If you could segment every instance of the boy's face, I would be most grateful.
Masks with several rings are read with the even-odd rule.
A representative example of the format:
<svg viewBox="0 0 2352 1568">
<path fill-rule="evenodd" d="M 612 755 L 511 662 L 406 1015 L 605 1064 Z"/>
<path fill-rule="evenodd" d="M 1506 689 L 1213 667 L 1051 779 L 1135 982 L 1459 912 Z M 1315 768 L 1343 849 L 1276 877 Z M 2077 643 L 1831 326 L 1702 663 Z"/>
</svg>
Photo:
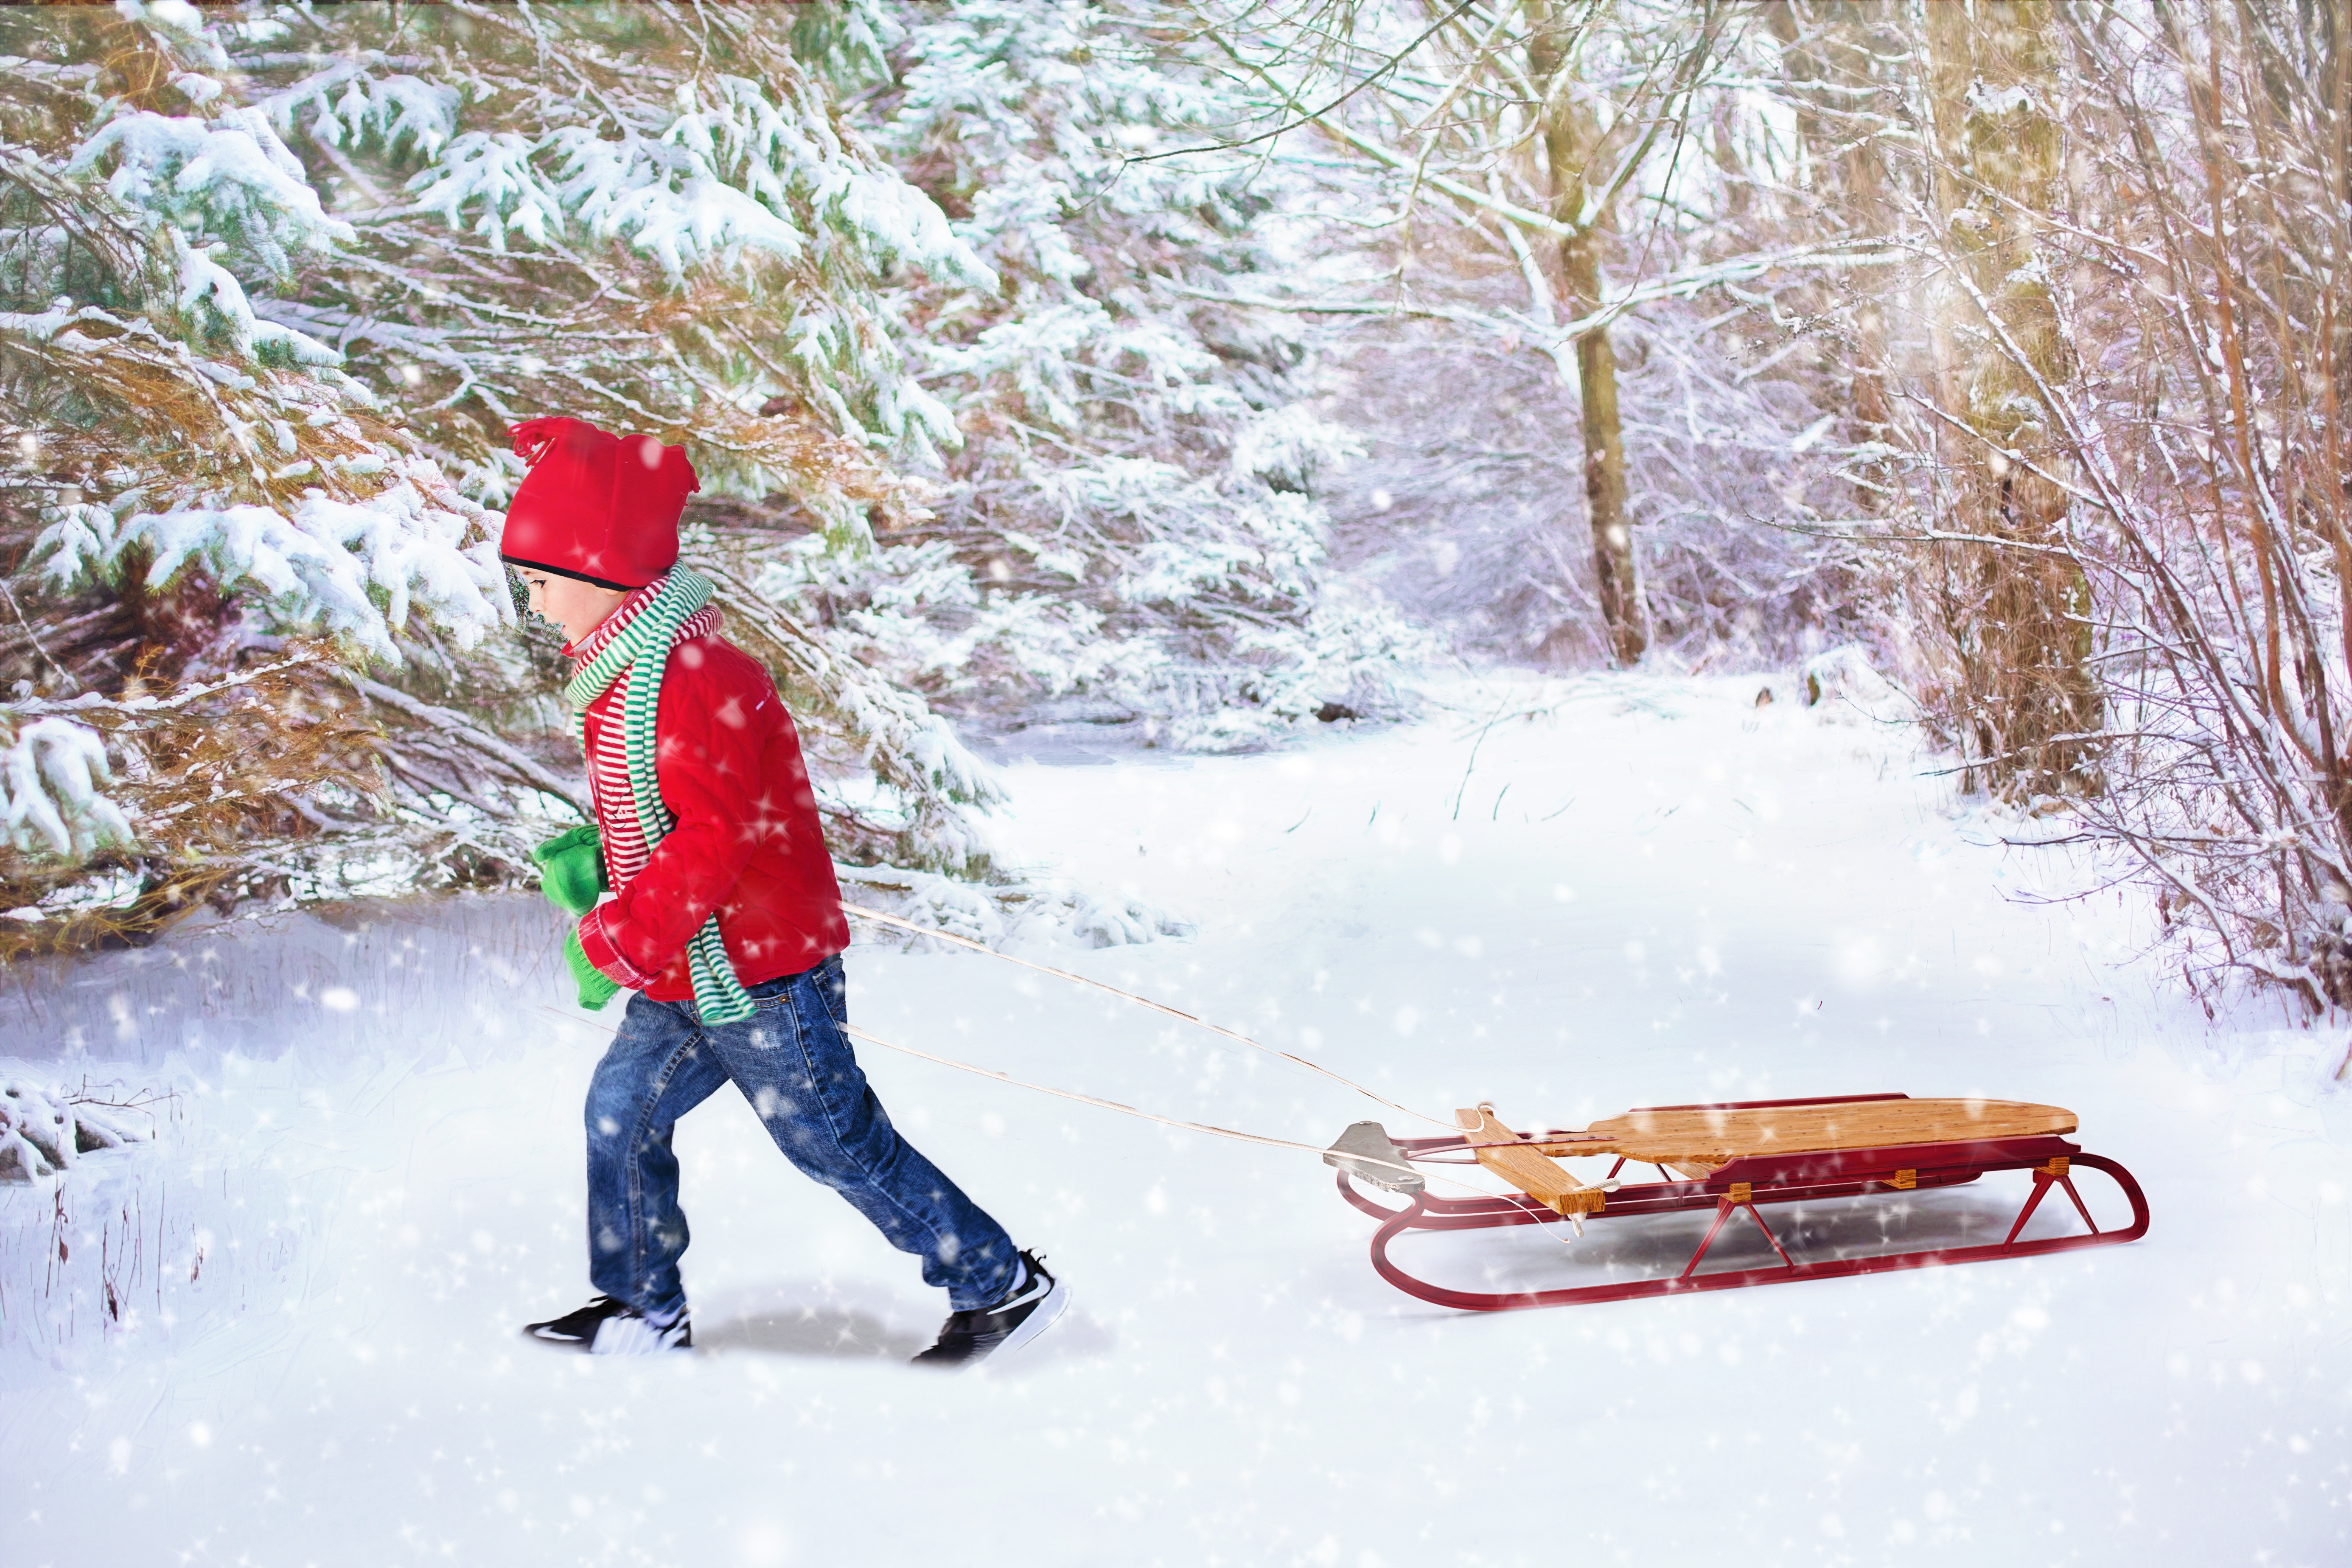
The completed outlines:
<svg viewBox="0 0 2352 1568">
<path fill-rule="evenodd" d="M 527 587 L 529 609 L 561 626 L 568 643 L 576 645 L 590 634 L 627 598 L 625 592 L 604 588 L 567 576 L 520 567 L 517 572 Z"/>
</svg>

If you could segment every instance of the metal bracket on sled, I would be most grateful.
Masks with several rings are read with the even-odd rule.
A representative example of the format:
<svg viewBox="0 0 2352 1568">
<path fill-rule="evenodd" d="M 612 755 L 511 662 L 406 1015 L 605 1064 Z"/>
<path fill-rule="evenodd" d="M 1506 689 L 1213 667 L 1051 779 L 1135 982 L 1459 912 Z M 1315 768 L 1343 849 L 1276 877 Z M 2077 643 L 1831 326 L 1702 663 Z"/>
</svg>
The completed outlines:
<svg viewBox="0 0 2352 1568">
<path fill-rule="evenodd" d="M 1405 1157 L 1380 1122 L 1366 1121 L 1350 1125 L 1322 1155 L 1323 1162 L 1359 1180 L 1387 1190 L 1405 1194 L 1418 1194 L 1425 1191 L 1425 1178 L 1407 1166 Z"/>
</svg>

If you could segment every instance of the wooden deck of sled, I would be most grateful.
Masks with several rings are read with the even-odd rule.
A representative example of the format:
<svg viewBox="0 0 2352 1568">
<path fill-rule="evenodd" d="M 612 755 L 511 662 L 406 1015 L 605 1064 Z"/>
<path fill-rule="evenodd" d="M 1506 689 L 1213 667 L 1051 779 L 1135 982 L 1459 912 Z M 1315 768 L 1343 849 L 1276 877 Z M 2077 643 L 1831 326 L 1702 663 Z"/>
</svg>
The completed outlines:
<svg viewBox="0 0 2352 1568">
<path fill-rule="evenodd" d="M 1982 1099 L 1916 1099 L 1891 1096 L 1770 1104 L 1675 1106 L 1641 1109 L 1595 1122 L 1581 1132 L 1546 1131 L 1523 1139 L 1482 1108 L 1456 1111 L 1466 1142 L 1477 1163 L 1557 1212 L 1594 1212 L 1598 1193 L 1553 1161 L 1560 1157 L 1614 1155 L 1622 1160 L 1661 1165 L 1697 1180 L 1733 1160 L 1783 1154 L 1987 1142 L 2019 1137 L 2072 1133 L 2079 1125 L 2073 1111 L 2047 1105 Z"/>
</svg>

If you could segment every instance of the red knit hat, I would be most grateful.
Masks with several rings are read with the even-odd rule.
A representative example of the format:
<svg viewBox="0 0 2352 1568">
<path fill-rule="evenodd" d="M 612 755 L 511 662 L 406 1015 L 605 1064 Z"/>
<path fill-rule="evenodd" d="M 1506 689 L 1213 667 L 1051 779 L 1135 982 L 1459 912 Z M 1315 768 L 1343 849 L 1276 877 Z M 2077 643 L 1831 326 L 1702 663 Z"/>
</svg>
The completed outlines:
<svg viewBox="0 0 2352 1568">
<path fill-rule="evenodd" d="M 525 421 L 511 431 L 515 452 L 530 465 L 508 510 L 499 552 L 513 565 L 558 574 L 611 589 L 625 590 L 646 586 L 674 565 L 679 554 L 677 525 L 686 497 L 700 488 L 684 450 L 648 436 L 613 436 L 576 418 L 551 417 Z"/>
</svg>

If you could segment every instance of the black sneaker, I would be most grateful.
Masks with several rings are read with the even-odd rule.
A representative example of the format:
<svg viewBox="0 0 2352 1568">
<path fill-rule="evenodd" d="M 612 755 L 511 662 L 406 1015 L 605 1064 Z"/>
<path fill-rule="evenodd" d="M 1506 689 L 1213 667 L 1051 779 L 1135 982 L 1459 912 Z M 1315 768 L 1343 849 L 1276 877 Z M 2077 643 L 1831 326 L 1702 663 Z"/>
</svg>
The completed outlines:
<svg viewBox="0 0 2352 1568">
<path fill-rule="evenodd" d="M 1035 1255 L 1024 1251 L 1019 1255 L 1028 1276 L 1011 1296 L 991 1308 L 954 1312 L 946 1320 L 936 1345 L 914 1358 L 913 1364 L 954 1369 L 970 1366 L 994 1354 L 1016 1349 L 1038 1336 L 1060 1316 L 1067 1305 L 1068 1293 Z"/>
<path fill-rule="evenodd" d="M 692 1348 L 690 1319 L 684 1310 L 668 1324 L 658 1324 L 636 1310 L 609 1296 L 601 1296 L 586 1306 L 557 1319 L 525 1325 L 525 1336 L 556 1346 L 597 1354 L 650 1354 Z"/>
</svg>

